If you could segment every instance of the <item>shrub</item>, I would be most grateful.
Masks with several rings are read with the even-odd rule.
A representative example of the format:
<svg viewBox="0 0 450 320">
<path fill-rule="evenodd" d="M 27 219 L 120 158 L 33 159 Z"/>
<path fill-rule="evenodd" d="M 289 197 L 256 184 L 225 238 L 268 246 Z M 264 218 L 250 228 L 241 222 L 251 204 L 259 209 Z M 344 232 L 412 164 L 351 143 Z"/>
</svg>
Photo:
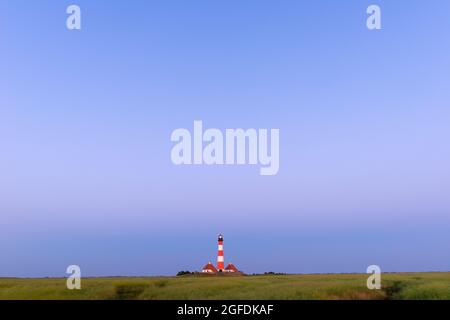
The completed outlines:
<svg viewBox="0 0 450 320">
<path fill-rule="evenodd" d="M 386 299 L 390 300 L 399 298 L 399 295 L 401 291 L 405 288 L 405 283 L 401 281 L 393 281 L 391 285 L 389 285 L 383 289 L 386 295 Z"/>
<path fill-rule="evenodd" d="M 117 284 L 115 287 L 115 298 L 119 300 L 130 300 L 137 299 L 145 290 L 148 286 L 147 284 L 141 283 L 124 283 L 122 284 Z"/>
</svg>

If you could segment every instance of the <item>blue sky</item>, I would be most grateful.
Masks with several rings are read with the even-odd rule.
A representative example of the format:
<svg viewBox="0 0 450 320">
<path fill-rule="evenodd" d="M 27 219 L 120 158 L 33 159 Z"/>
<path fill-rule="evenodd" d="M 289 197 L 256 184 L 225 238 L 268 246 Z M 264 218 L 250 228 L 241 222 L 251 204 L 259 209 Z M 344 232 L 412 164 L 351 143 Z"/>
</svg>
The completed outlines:
<svg viewBox="0 0 450 320">
<path fill-rule="evenodd" d="M 450 4 L 447 0 L 423 1 L 178 1 L 0 1 L 0 251 L 0 276 L 62 276 L 69 264 L 79 264 L 84 275 L 140 275 L 173 274 L 182 269 L 196 270 L 215 257 L 217 233 L 225 234 L 225 260 L 248 272 L 365 272 L 367 265 L 377 264 L 385 271 L 450 270 L 450 149 L 448 145 L 450 134 L 450 59 Z M 280 128 L 280 170 L 277 176 L 262 177 L 255 166 L 175 166 L 170 162 L 171 132 L 178 127 L 192 129 L 194 120 L 202 120 L 206 128 Z M 82 31 L 68 31 L 65 26 L 67 5 L 77 3 L 82 9 Z M 369 31 L 366 27 L 366 6 L 375 3 L 382 7 L 382 31 Z"/>
</svg>

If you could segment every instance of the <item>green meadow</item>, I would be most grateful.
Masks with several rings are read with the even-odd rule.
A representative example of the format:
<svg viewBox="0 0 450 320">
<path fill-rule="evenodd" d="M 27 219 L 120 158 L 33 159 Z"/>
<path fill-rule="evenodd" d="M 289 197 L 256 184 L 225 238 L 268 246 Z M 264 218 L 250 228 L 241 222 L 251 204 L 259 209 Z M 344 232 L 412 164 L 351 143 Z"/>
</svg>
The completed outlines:
<svg viewBox="0 0 450 320">
<path fill-rule="evenodd" d="M 368 290 L 366 286 L 367 274 L 328 274 L 306 275 L 263 275 L 241 276 L 210 276 L 192 275 L 175 277 L 109 278 L 91 278 L 81 279 L 82 290 L 66 290 L 66 279 L 60 278 L 32 279 L 0 278 L 0 300 L 50 300 L 76 300 L 85 299 L 92 300 L 161 299 L 165 300 L 178 299 L 217 299 L 221 300 L 232 299 L 282 299 L 346 300 L 363 299 L 450 299 L 450 273 L 393 273 L 382 275 L 382 290 Z"/>
</svg>

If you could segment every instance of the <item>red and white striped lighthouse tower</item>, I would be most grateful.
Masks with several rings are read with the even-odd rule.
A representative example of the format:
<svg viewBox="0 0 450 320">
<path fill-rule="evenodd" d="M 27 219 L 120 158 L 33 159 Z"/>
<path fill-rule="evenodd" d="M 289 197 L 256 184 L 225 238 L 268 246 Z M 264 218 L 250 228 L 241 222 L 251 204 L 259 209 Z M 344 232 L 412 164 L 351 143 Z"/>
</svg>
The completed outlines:
<svg viewBox="0 0 450 320">
<path fill-rule="evenodd" d="M 217 265 L 217 269 L 219 272 L 223 272 L 225 268 L 224 266 L 224 262 L 223 245 L 223 236 L 220 234 L 218 237 L 218 250 Z"/>
</svg>

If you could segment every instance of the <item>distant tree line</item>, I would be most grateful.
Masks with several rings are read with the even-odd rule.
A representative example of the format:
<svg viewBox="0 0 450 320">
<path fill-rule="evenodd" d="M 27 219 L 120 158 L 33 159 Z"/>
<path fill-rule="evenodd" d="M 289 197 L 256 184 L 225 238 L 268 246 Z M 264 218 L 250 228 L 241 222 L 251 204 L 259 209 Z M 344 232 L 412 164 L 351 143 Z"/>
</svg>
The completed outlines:
<svg viewBox="0 0 450 320">
<path fill-rule="evenodd" d="M 253 273 L 252 275 L 256 276 L 259 275 L 287 275 L 287 273 L 282 273 L 270 271 L 269 272 L 265 272 L 262 274 Z"/>
</svg>

